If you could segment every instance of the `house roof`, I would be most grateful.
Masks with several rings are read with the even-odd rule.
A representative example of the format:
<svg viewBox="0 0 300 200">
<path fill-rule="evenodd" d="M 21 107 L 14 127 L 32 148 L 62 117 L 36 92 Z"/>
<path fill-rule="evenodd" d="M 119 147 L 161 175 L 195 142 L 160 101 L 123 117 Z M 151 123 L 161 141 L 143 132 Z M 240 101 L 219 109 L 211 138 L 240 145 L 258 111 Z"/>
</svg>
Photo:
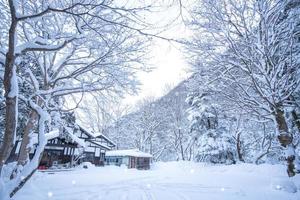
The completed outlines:
<svg viewBox="0 0 300 200">
<path fill-rule="evenodd" d="M 113 156 L 125 156 L 140 157 L 144 157 L 151 158 L 152 156 L 151 154 L 140 151 L 137 149 L 130 149 L 126 150 L 121 150 L 107 151 L 106 153 L 106 157 Z"/>
<path fill-rule="evenodd" d="M 115 146 L 117 145 L 113 142 L 113 141 L 103 134 L 102 133 L 98 133 L 100 134 L 97 134 L 96 138 L 101 138 L 102 137 L 103 138 L 110 143 Z"/>
<path fill-rule="evenodd" d="M 59 130 L 57 129 L 54 130 L 44 134 L 45 138 L 48 140 L 49 140 L 59 137 Z M 33 144 L 37 144 L 38 142 L 38 135 L 39 134 L 35 133 L 31 135 L 30 136 L 30 142 Z M 22 140 L 21 138 L 20 141 Z"/>
<path fill-rule="evenodd" d="M 92 140 L 87 140 L 87 141 L 92 143 L 98 146 L 100 146 L 106 149 L 107 150 L 111 150 L 111 147 L 108 146 L 102 143 Z"/>
<path fill-rule="evenodd" d="M 45 138 L 48 140 L 49 140 L 59 137 L 59 131 L 60 130 L 56 129 L 50 132 L 45 134 Z M 31 145 L 33 145 L 38 143 L 38 134 L 36 133 L 30 135 L 30 141 Z M 15 152 L 16 154 L 20 151 L 22 140 L 22 138 L 21 138 L 17 140 Z M 33 152 L 33 149 L 32 150 Z"/>
<path fill-rule="evenodd" d="M 59 129 L 55 129 L 49 132 L 44 134 L 45 137 L 47 141 L 50 140 L 57 138 L 59 138 L 60 134 L 59 133 Z M 30 141 L 31 145 L 38 144 L 38 135 L 39 134 L 35 133 L 31 135 L 30 136 Z M 70 133 L 67 134 L 70 135 L 72 139 L 72 143 L 73 142 L 80 145 L 83 143 L 79 143 L 83 141 L 79 141 L 80 139 L 75 136 L 76 137 L 72 137 Z M 20 138 L 17 143 L 16 150 L 15 152 L 18 153 L 19 151 L 21 146 L 22 138 Z"/>
<path fill-rule="evenodd" d="M 102 138 L 114 146 L 116 146 L 116 144 L 106 136 L 102 134 L 97 134 L 84 127 L 81 125 L 77 124 L 80 130 L 90 138 L 85 139 L 85 143 L 86 142 L 92 143 L 107 150 L 111 150 L 111 147 L 107 145 L 102 143 L 95 140 L 97 138 Z"/>
<path fill-rule="evenodd" d="M 73 142 L 75 142 L 82 147 L 85 147 L 86 146 L 85 141 L 79 138 L 74 134 L 72 132 L 71 128 L 68 127 L 64 127 L 67 132 L 69 137 L 71 138 Z"/>
<path fill-rule="evenodd" d="M 77 142 L 80 146 L 85 147 L 88 146 L 85 143 L 89 142 L 101 147 L 105 148 L 105 149 L 109 150 L 112 148 L 102 143 L 95 141 L 94 137 L 95 138 L 96 138 L 92 131 L 90 131 L 87 129 L 81 126 L 79 126 L 82 131 L 87 135 L 91 137 L 90 138 L 85 140 L 79 138 L 73 134 L 70 134 L 73 132 L 69 129 L 71 128 L 67 128 L 67 130 L 69 133 L 69 134 L 73 140 Z M 107 138 L 107 137 L 103 135 L 98 135 L 100 136 L 112 143 L 114 146 L 114 143 Z M 80 143 L 78 142 L 83 141 Z M 84 143 L 84 146 L 83 145 Z"/>
<path fill-rule="evenodd" d="M 104 139 L 113 145 L 116 146 L 116 145 L 113 141 L 103 134 L 101 133 L 94 133 L 94 132 L 89 130 L 81 125 L 78 125 L 81 130 L 87 135 L 92 138 L 102 138 Z"/>
<path fill-rule="evenodd" d="M 88 136 L 92 138 L 96 137 L 95 136 L 93 133 L 93 132 L 82 126 L 77 124 L 78 126 L 81 130 L 82 131 Z"/>
</svg>

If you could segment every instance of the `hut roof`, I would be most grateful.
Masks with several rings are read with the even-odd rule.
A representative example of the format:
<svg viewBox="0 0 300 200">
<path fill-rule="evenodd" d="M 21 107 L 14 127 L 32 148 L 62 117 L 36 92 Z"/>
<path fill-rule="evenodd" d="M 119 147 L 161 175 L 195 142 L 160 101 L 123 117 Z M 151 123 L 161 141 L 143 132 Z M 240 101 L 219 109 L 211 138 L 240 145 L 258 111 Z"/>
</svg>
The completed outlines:
<svg viewBox="0 0 300 200">
<path fill-rule="evenodd" d="M 127 150 L 120 150 L 108 151 L 106 152 L 106 156 L 124 156 L 141 157 L 146 157 L 151 158 L 152 156 L 151 154 L 140 151 L 137 149 L 129 149 Z"/>
</svg>

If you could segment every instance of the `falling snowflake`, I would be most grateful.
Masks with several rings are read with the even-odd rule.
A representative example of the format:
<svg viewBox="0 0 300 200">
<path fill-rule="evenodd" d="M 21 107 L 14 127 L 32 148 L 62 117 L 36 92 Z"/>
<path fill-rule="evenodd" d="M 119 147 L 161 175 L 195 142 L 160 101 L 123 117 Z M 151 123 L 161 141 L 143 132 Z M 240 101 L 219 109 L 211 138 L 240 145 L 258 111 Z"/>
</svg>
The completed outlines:
<svg viewBox="0 0 300 200">
<path fill-rule="evenodd" d="M 146 186 L 149 190 L 151 188 L 151 184 L 147 184 Z"/>
<path fill-rule="evenodd" d="M 276 189 L 281 190 L 283 188 L 279 185 L 276 185 Z"/>
<path fill-rule="evenodd" d="M 48 192 L 48 194 L 47 194 L 50 199 L 53 195 L 53 193 L 52 192 Z"/>
<path fill-rule="evenodd" d="M 194 169 L 191 169 L 190 172 L 191 173 L 193 174 L 195 171 Z"/>
<path fill-rule="evenodd" d="M 224 192 L 225 190 L 225 188 L 221 188 L 221 191 Z"/>
<path fill-rule="evenodd" d="M 72 180 L 72 185 L 75 185 L 76 183 L 76 181 L 74 180 Z"/>
</svg>

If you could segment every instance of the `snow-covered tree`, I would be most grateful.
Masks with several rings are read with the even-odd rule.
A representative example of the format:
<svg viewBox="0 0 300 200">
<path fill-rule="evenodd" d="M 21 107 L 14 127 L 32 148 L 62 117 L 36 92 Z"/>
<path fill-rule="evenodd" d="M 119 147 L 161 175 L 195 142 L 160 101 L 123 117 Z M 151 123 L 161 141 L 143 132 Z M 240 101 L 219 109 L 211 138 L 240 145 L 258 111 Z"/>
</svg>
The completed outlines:
<svg viewBox="0 0 300 200">
<path fill-rule="evenodd" d="M 299 86 L 299 45 L 298 41 L 299 19 L 299 2 L 290 0 L 278 1 L 274 0 L 262 1 L 211 1 L 201 0 L 193 13 L 193 19 L 190 26 L 195 30 L 196 34 L 194 39 L 190 44 L 190 50 L 194 52 L 197 58 L 196 68 L 203 70 L 207 66 L 211 72 L 209 82 L 215 82 L 216 91 L 231 101 L 233 107 L 237 107 L 258 119 L 265 119 L 273 120 L 276 127 L 278 140 L 284 150 L 288 167 L 287 171 L 289 176 L 293 176 L 299 172 L 297 156 L 295 152 L 295 146 L 293 142 L 293 136 L 290 130 L 287 116 L 290 109 L 295 107 L 296 102 L 292 98 Z"/>
<path fill-rule="evenodd" d="M 145 69 L 142 60 L 150 37 L 156 34 L 149 31 L 149 24 L 143 20 L 143 15 L 151 11 L 152 6 L 142 2 L 131 4 L 109 0 L 99 1 L 92 0 L 74 1 L 15 1 L 0 1 L 1 19 L 1 36 L 0 49 L 1 79 L 3 73 L 3 78 L 5 105 L 5 128 L 0 153 L 0 196 L 6 198 L 12 197 L 25 183 L 32 175 L 36 169 L 46 143 L 45 133 L 53 131 L 63 126 L 62 120 L 64 113 L 77 107 L 85 93 L 100 92 L 106 95 L 115 94 L 123 94 L 128 91 L 134 91 L 137 83 L 135 76 L 136 71 Z M 29 111 L 26 117 L 27 121 L 24 127 L 22 143 L 17 163 L 8 163 L 9 156 L 12 152 L 17 133 L 18 120 L 18 108 L 21 101 Z M 30 161 L 28 154 L 31 148 L 30 138 L 34 134 L 38 134 L 38 144 L 33 157 Z M 22 83 L 26 84 L 28 92 L 20 93 Z M 76 96 L 74 103 L 72 96 Z"/>
<path fill-rule="evenodd" d="M 204 88 L 200 89 L 202 87 L 195 87 L 196 91 L 190 93 L 186 101 L 190 107 L 187 111 L 189 113 L 190 127 L 191 133 L 193 136 L 195 143 L 195 151 L 194 156 L 197 161 L 206 161 L 214 163 L 235 163 L 235 153 L 233 145 L 232 138 L 229 134 L 228 127 L 224 127 L 227 124 L 223 123 L 222 118 L 224 118 L 224 109 L 220 109 L 221 101 L 215 100 L 222 98 L 218 95 L 211 93 L 214 92 L 204 85 L 203 84 Z"/>
</svg>

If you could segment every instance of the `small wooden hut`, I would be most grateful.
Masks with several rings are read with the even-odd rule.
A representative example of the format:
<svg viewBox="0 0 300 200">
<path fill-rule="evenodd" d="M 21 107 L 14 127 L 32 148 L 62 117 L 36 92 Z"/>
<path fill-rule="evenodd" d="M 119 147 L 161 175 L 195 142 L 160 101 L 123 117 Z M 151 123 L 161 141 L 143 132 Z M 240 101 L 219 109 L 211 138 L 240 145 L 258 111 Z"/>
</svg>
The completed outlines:
<svg viewBox="0 0 300 200">
<path fill-rule="evenodd" d="M 142 152 L 136 149 L 131 149 L 127 150 L 121 150 L 107 151 L 105 157 L 105 161 L 106 165 L 114 165 L 119 166 L 124 165 L 128 167 L 129 168 L 143 169 L 145 170 L 150 169 L 150 164 L 152 156 L 152 155 L 148 153 Z"/>
</svg>

